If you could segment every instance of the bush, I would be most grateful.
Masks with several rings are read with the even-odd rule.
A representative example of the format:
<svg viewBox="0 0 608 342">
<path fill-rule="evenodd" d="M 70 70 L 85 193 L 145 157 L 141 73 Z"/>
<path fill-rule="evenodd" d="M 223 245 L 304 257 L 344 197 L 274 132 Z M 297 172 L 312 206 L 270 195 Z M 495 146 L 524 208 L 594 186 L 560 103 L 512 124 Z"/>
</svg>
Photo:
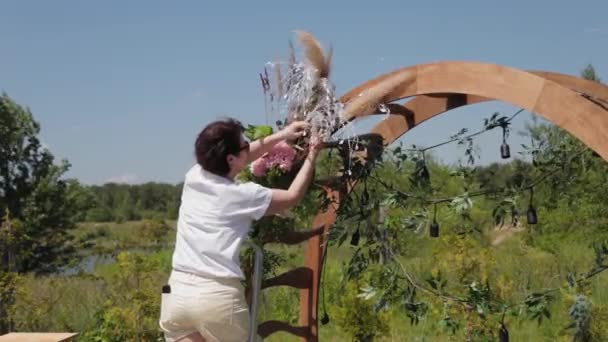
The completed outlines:
<svg viewBox="0 0 608 342">
<path fill-rule="evenodd" d="M 160 220 L 145 220 L 139 224 L 137 230 L 137 234 L 143 243 L 148 243 L 154 245 L 158 245 L 171 229 L 164 221 Z"/>
<path fill-rule="evenodd" d="M 345 332 L 351 336 L 352 341 L 369 341 L 387 334 L 389 330 L 388 323 L 390 316 L 387 312 L 382 311 L 375 313 L 374 306 L 372 302 L 358 295 L 362 284 L 360 281 L 356 280 L 347 283 L 341 297 L 338 300 L 337 304 L 333 309 L 332 315 L 337 325 Z"/>
<path fill-rule="evenodd" d="M 160 289 L 165 278 L 162 265 L 159 258 L 136 253 L 123 252 L 117 256 L 118 271 L 108 276 L 107 284 L 110 296 L 95 316 L 95 328 L 85 334 L 82 340 L 89 341 L 152 341 L 161 339 L 162 334 L 158 326 L 158 320 L 160 313 Z"/>
<path fill-rule="evenodd" d="M 106 207 L 96 207 L 89 210 L 88 210 L 86 215 L 85 220 L 89 222 L 110 222 L 113 220 L 113 216 L 111 211 Z"/>
</svg>

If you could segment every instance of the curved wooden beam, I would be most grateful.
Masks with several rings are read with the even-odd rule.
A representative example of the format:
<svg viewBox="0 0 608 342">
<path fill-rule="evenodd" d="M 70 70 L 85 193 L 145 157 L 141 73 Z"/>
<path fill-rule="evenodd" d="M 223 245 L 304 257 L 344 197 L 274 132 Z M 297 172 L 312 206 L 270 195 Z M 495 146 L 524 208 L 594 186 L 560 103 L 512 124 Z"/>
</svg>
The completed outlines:
<svg viewBox="0 0 608 342">
<path fill-rule="evenodd" d="M 494 101 L 494 99 L 471 95 L 461 94 L 435 94 L 433 95 L 421 95 L 414 98 L 402 105 L 394 104 L 389 104 L 390 114 L 372 128 L 371 133 L 382 134 L 385 146 L 390 144 L 415 126 L 435 116 L 455 108 L 467 105 L 490 101 Z M 563 74 L 543 71 L 531 71 L 531 73 L 544 77 L 575 91 L 591 96 L 608 105 L 608 86 L 601 83 Z M 386 115 L 378 111 L 378 115 Z"/>
<path fill-rule="evenodd" d="M 417 96 L 403 105 L 393 104 L 389 104 L 390 112 L 386 117 L 373 128 L 371 132 L 383 135 L 384 144 L 387 145 L 391 143 L 407 132 L 408 130 L 434 116 L 455 108 L 467 105 L 489 101 L 494 101 L 494 99 L 471 95 L 461 94 L 432 94 Z M 550 80 L 575 91 L 589 96 L 603 104 L 608 106 L 608 86 L 601 83 L 563 74 L 544 71 L 529 71 L 532 73 Z M 375 114 L 382 115 L 386 115 L 378 110 Z M 381 77 L 374 80 L 381 80 Z"/>
<path fill-rule="evenodd" d="M 458 107 L 484 102 L 493 100 L 487 98 L 461 94 L 445 94 L 440 96 L 433 96 L 421 95 L 416 97 L 402 105 L 396 104 L 389 104 L 390 114 L 372 128 L 371 132 L 382 135 L 384 145 L 389 145 L 412 128 L 429 119 L 437 115 Z"/>
<path fill-rule="evenodd" d="M 602 100 L 608 102 L 608 85 L 574 76 L 560 73 L 545 71 L 531 70 L 527 72 L 560 84 L 575 91 L 593 96 Z M 349 91 L 341 97 L 340 101 L 344 103 L 348 102 L 365 91 L 365 90 L 375 86 L 397 73 L 417 68 L 417 66 L 412 66 L 399 69 L 389 72 L 367 81 L 357 86 Z M 442 62 L 445 63 L 459 63 L 457 62 Z M 443 94 L 439 93 L 436 95 L 440 96 Z M 476 64 L 486 64 L 484 63 L 473 63 Z"/>
<path fill-rule="evenodd" d="M 368 115 L 375 110 L 375 105 L 422 94 L 434 94 L 455 93 L 471 95 L 501 100 L 536 113 L 571 133 L 605 159 L 608 159 L 608 118 L 608 110 L 601 106 L 582 97 L 578 93 L 555 82 L 531 73 L 498 65 L 472 62 L 441 62 L 443 63 L 424 64 L 402 69 L 380 78 L 365 83 L 346 94 L 340 101 L 346 102 L 345 111 L 348 115 L 344 119 L 351 120 L 357 117 Z"/>
<path fill-rule="evenodd" d="M 596 98 L 607 104 L 608 104 L 608 86 L 599 82 L 587 80 L 579 77 L 554 72 L 531 70 L 530 73 L 544 78 L 560 84 L 568 88 L 576 91 Z"/>
</svg>

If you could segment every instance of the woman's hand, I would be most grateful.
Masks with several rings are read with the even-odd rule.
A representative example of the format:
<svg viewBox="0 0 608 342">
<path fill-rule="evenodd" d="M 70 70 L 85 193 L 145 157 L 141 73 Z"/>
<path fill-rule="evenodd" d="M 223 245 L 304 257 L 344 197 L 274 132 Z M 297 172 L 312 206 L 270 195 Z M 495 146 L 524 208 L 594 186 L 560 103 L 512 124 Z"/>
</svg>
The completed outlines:
<svg viewBox="0 0 608 342">
<path fill-rule="evenodd" d="M 248 156 L 248 162 L 252 162 L 263 155 L 263 154 L 268 152 L 278 143 L 282 141 L 293 141 L 305 135 L 310 125 L 303 121 L 294 121 L 283 129 L 269 136 L 257 140 L 251 143 Z"/>
<path fill-rule="evenodd" d="M 290 141 L 296 140 L 296 139 L 306 135 L 306 131 L 309 127 L 309 124 L 304 121 L 294 121 L 282 130 L 281 133 L 283 139 Z"/>
<path fill-rule="evenodd" d="M 308 158 L 315 162 L 316 158 L 321 150 L 323 146 L 323 143 L 320 137 L 316 136 L 312 136 L 310 140 L 309 145 Z"/>
<path fill-rule="evenodd" d="M 297 205 L 305 195 L 314 173 L 315 169 L 315 162 L 318 155 L 323 146 L 322 141 L 318 136 L 311 136 L 308 146 L 309 147 L 308 154 L 305 161 L 287 190 L 277 189 L 273 189 L 272 199 L 270 205 L 265 214 L 267 216 L 274 215 L 282 212 Z"/>
</svg>

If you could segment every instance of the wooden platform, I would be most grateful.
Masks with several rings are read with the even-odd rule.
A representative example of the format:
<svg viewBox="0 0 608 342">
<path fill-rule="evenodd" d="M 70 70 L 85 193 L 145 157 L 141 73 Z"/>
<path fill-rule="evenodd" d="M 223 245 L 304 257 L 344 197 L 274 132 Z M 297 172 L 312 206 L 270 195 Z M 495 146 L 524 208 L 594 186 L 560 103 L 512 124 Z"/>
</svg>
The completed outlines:
<svg viewBox="0 0 608 342">
<path fill-rule="evenodd" d="M 79 334 L 76 333 L 11 333 L 0 336 L 0 342 L 53 342 L 70 341 Z"/>
</svg>

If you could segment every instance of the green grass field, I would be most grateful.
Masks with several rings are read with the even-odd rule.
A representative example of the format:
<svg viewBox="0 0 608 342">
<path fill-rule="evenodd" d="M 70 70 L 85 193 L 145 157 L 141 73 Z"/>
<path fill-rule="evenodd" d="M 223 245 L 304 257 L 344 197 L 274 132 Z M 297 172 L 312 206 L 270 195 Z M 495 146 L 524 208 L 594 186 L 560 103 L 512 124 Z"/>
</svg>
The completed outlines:
<svg viewBox="0 0 608 342">
<path fill-rule="evenodd" d="M 16 319 L 21 324 L 19 329 L 33 331 L 74 331 L 82 333 L 94 328 L 98 321 L 96 315 L 102 306 L 116 294 L 109 290 L 109 283 L 126 276 L 124 267 L 113 260 L 96 265 L 90 274 L 36 278 L 26 276 L 18 300 Z M 526 243 L 528 231 L 521 230 L 513 232 L 491 232 L 488 236 L 489 241 L 500 241 L 486 249 L 494 262 L 488 273 L 489 279 L 500 286 L 495 291 L 501 291 L 511 300 L 521 300 L 533 290 L 563 286 L 568 272 L 574 269 L 584 269 L 593 261 L 593 253 L 584 239 L 574 233 L 571 239 L 564 237 L 546 237 L 545 245 L 551 245 L 553 249 L 533 247 Z M 169 271 L 174 234 L 172 229 L 156 248 L 141 249 L 150 246 L 137 237 L 141 222 L 128 222 L 117 224 L 82 223 L 74 233 L 77 239 L 89 237 L 106 252 L 112 248 L 143 251 L 160 266 L 149 281 L 152 289 L 165 282 Z M 349 341 L 349 337 L 338 324 L 336 317 L 342 292 L 340 285 L 344 265 L 353 253 L 353 247 L 346 243 L 340 247 L 331 246 L 326 264 L 323 288 L 328 312 L 332 321 L 327 325 L 320 325 L 320 336 L 323 341 Z M 438 322 L 442 313 L 433 308 L 417 325 L 411 325 L 401 308 L 391 308 L 385 315 L 389 332 L 378 341 L 459 341 L 463 339 L 462 328 L 453 337 L 440 328 Z M 551 307 L 552 318 L 539 325 L 537 322 L 508 316 L 507 321 L 512 341 L 551 341 L 572 339 L 564 329 L 569 323 L 567 314 L 570 303 L 567 295 L 557 292 L 559 297 Z M 278 319 L 297 325 L 299 293 L 296 289 L 277 287 L 263 291 L 259 320 Z M 428 270 L 438 266 L 434 264 L 433 255 L 442 242 L 426 238 L 418 238 L 414 250 L 410 251 L 411 256 L 402 260 L 406 268 L 421 280 Z M 606 328 L 604 317 L 608 319 L 608 291 L 605 285 L 608 279 L 606 273 L 592 279 L 589 286 L 590 298 L 598 313 L 594 318 L 601 329 Z M 267 248 L 284 257 L 286 261 L 276 273 L 281 272 L 303 264 L 304 246 L 267 245 Z M 284 333 L 278 333 L 271 336 L 268 341 L 296 341 L 299 339 Z M 458 260 L 450 258 L 445 268 L 449 278 L 450 267 L 456 268 Z M 152 293 L 151 305 L 158 305 L 159 295 Z M 155 317 L 151 317 L 149 329 L 153 329 Z M 320 302 L 320 316 L 324 313 Z M 129 307 L 129 303 L 123 303 L 123 307 Z M 175 222 L 170 222 L 168 226 L 173 227 Z"/>
</svg>

